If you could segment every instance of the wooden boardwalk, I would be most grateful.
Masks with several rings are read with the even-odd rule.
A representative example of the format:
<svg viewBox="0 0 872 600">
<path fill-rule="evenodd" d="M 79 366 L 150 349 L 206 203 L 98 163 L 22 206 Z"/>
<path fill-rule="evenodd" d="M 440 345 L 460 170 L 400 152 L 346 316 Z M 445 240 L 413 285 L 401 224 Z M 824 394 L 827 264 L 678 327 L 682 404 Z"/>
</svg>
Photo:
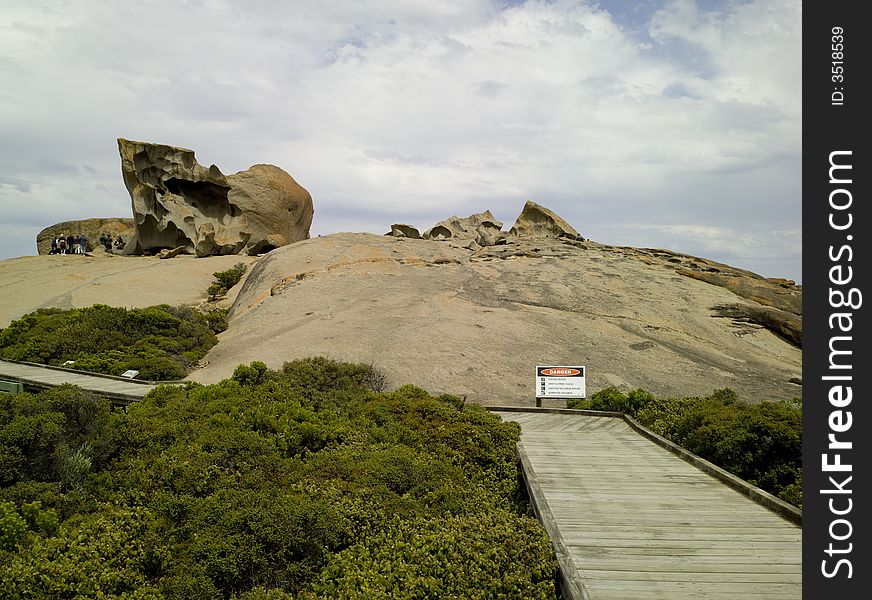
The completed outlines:
<svg viewBox="0 0 872 600">
<path fill-rule="evenodd" d="M 24 384 L 25 389 L 36 391 L 69 383 L 104 396 L 117 403 L 127 404 L 132 401 L 140 400 L 157 385 L 149 383 L 91 374 L 65 369 L 55 368 L 26 363 L 11 362 L 0 360 L 0 380 L 16 381 Z"/>
<path fill-rule="evenodd" d="M 523 428 L 520 449 L 540 517 L 557 547 L 568 597 L 600 600 L 797 599 L 801 598 L 801 528 L 764 507 L 636 432 L 622 418 L 573 414 L 498 412 L 505 421 L 517 421 Z"/>
</svg>

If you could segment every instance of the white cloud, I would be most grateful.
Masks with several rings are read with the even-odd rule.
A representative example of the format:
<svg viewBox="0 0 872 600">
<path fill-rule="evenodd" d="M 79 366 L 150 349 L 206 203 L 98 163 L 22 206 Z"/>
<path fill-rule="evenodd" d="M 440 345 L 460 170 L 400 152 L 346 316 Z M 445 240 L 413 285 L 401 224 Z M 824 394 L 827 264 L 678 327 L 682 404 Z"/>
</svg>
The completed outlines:
<svg viewBox="0 0 872 600">
<path fill-rule="evenodd" d="M 768 231 L 800 228 L 800 1 L 722 2 L 713 10 L 700 9 L 693 1 L 656 2 L 655 10 L 626 17 L 607 2 L 554 1 L 500 2 L 459 0 L 433 3 L 334 1 L 269 2 L 193 1 L 174 3 L 37 0 L 11 6 L 0 15 L 0 203 L 21 236 L 9 236 L 0 257 L 33 252 L 37 226 L 72 218 L 129 214 L 129 200 L 121 182 L 115 137 L 142 139 L 194 148 L 201 163 L 215 163 L 227 174 L 264 161 L 282 166 L 313 194 L 317 210 L 313 231 L 324 234 L 360 222 L 360 230 L 386 231 L 392 221 L 409 221 L 423 227 L 452 213 L 465 214 L 490 209 L 510 223 L 528 197 L 549 206 L 580 228 L 622 238 L 627 215 L 650 225 L 721 227 L 746 233 L 761 252 L 786 252 L 794 274 L 802 256 L 795 245 L 764 249 Z M 680 249 L 699 243 L 690 230 L 650 230 L 663 245 Z"/>
</svg>

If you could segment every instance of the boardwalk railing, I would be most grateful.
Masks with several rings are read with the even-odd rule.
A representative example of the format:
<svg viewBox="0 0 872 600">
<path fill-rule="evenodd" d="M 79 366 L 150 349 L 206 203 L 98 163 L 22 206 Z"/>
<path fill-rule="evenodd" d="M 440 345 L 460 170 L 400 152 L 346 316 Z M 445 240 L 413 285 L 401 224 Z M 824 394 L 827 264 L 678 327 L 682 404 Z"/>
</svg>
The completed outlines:
<svg viewBox="0 0 872 600">
<path fill-rule="evenodd" d="M 18 385 L 22 388 L 8 391 L 40 391 L 68 383 L 72 384 L 105 397 L 115 404 L 124 405 L 140 400 L 150 391 L 160 384 L 181 384 L 185 382 L 175 381 L 154 382 L 96 373 L 62 367 L 19 361 L 0 360 L 0 380 L 4 380 L 13 386 Z"/>
<path fill-rule="evenodd" d="M 560 566 L 559 581 L 564 598 L 578 600 L 641 598 L 798 598 L 801 593 L 801 511 L 651 431 L 623 413 L 553 408 L 487 407 L 509 421 L 516 412 L 523 432 L 517 449 L 532 509 L 551 539 Z M 662 451 L 653 451 L 658 446 L 682 460 L 669 467 Z"/>
<path fill-rule="evenodd" d="M 518 412 L 572 414 L 593 416 L 621 418 L 637 432 L 691 464 L 714 477 L 785 519 L 797 525 L 802 526 L 802 510 L 749 483 L 705 459 L 685 449 L 671 441 L 650 430 L 628 415 L 620 412 L 578 409 L 516 407 L 487 407 L 490 412 Z"/>
</svg>

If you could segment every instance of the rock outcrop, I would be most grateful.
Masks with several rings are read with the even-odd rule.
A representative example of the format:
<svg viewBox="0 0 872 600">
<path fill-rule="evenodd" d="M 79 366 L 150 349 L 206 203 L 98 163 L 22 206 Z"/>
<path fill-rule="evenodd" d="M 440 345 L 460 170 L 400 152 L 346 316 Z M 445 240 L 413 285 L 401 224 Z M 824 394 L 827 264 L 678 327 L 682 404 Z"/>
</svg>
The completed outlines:
<svg viewBox="0 0 872 600">
<path fill-rule="evenodd" d="M 198 256 L 246 253 L 253 255 L 308 238 L 313 214 L 313 206 L 310 194 L 280 168 L 270 165 L 256 165 L 245 171 L 227 177 L 214 165 L 207 168 L 197 162 L 192 150 L 165 145 L 118 139 L 124 181 L 131 197 L 136 233 L 125 249 L 126 254 L 156 253 L 162 249 L 182 247 Z"/>
<path fill-rule="evenodd" d="M 436 240 L 477 241 L 481 246 L 493 244 L 483 244 L 478 240 L 482 237 L 495 240 L 501 233 L 502 223 L 498 220 L 488 210 L 481 213 L 473 214 L 466 218 L 461 218 L 457 216 L 452 216 L 436 224 L 422 234 L 422 238 Z"/>
<path fill-rule="evenodd" d="M 421 237 L 420 233 L 417 228 L 407 224 L 392 224 L 390 229 L 392 230 L 385 235 L 396 237 L 403 237 L 413 239 L 420 239 Z"/>
<path fill-rule="evenodd" d="M 448 238 L 440 241 L 365 234 L 334 234 L 290 244 L 260 257 L 222 255 L 203 262 L 186 255 L 165 261 L 134 257 L 124 260 L 102 260 L 99 256 L 62 260 L 32 257 L 0 261 L 0 280 L 10 282 L 0 309 L 0 326 L 39 307 L 86 307 L 98 302 L 120 307 L 202 302 L 213 273 L 241 262 L 251 265 L 230 313 L 230 327 L 206 359 L 210 364 L 190 377 L 207 384 L 231 375 L 237 364 L 260 359 L 276 369 L 289 360 L 316 355 L 373 364 L 387 373 L 392 386 L 413 383 L 434 392 L 451 392 L 485 404 L 533 404 L 533 367 L 537 364 L 586 364 L 589 394 L 612 384 L 625 390 L 641 387 L 663 396 L 705 395 L 718 388 L 732 387 L 747 401 L 789 399 L 802 395 L 801 288 L 789 281 L 770 279 L 720 263 L 667 250 L 613 246 L 563 237 L 508 237 L 504 243 L 481 247 L 474 239 Z"/>
<path fill-rule="evenodd" d="M 287 173 L 275 165 L 259 164 L 226 178 L 230 186 L 229 197 L 230 204 L 239 208 L 248 221 L 248 231 L 252 233 L 246 245 L 246 252 L 251 255 L 266 252 L 278 247 L 310 238 L 309 232 L 313 217 L 313 203 L 310 194 Z"/>
<path fill-rule="evenodd" d="M 562 237 L 577 239 L 580 234 L 568 222 L 550 210 L 532 201 L 527 201 L 510 232 L 521 237 L 553 237 L 558 238 Z"/>
<path fill-rule="evenodd" d="M 134 222 L 132 218 L 92 218 L 88 219 L 62 222 L 48 227 L 39 232 L 36 239 L 38 255 L 49 254 L 51 249 L 51 240 L 61 235 L 78 235 L 84 233 L 88 241 L 87 251 L 93 251 L 99 244 L 100 234 L 111 234 L 114 238 L 120 235 L 126 243 L 135 235 Z"/>
<path fill-rule="evenodd" d="M 452 216 L 436 224 L 422 234 L 420 238 L 439 241 L 451 240 L 464 242 L 466 247 L 474 251 L 485 247 L 506 244 L 520 236 L 531 238 L 544 238 L 548 237 L 561 238 L 582 239 L 578 232 L 562 218 L 543 206 L 528 200 L 510 232 L 502 231 L 503 223 L 496 219 L 490 210 L 463 218 Z M 403 230 L 396 228 L 409 226 L 394 225 L 389 235 L 397 237 L 414 237 L 403 234 Z"/>
<path fill-rule="evenodd" d="M 210 365 L 190 377 L 206 384 L 230 376 L 238 363 L 262 360 L 275 369 L 285 361 L 316 355 L 372 364 L 387 373 L 391 386 L 413 383 L 431 391 L 467 395 L 469 400 L 489 404 L 534 404 L 534 367 L 538 364 L 580 364 L 587 365 L 589 394 L 612 384 L 626 390 L 641 387 L 663 396 L 707 395 L 717 388 L 732 387 L 747 401 L 789 399 L 800 396 L 801 349 L 787 341 L 778 323 L 767 328 L 748 321 L 772 320 L 769 308 L 722 287 L 679 274 L 678 269 L 715 266 L 702 260 L 553 237 L 511 238 L 504 244 L 480 248 L 472 241 L 451 238 L 441 241 L 366 234 L 333 234 L 290 245 L 264 256 L 251 271 L 232 308 L 229 328 L 206 358 Z"/>
<path fill-rule="evenodd" d="M 779 278 L 766 278 L 752 272 L 710 260 L 663 249 L 623 247 L 612 247 L 614 252 L 640 260 L 649 265 L 654 265 L 669 269 L 680 275 L 708 283 L 728 290 L 746 302 L 711 307 L 715 315 L 730 318 L 741 328 L 741 323 L 747 323 L 768 329 L 798 347 L 802 346 L 802 287 L 791 280 Z"/>
</svg>

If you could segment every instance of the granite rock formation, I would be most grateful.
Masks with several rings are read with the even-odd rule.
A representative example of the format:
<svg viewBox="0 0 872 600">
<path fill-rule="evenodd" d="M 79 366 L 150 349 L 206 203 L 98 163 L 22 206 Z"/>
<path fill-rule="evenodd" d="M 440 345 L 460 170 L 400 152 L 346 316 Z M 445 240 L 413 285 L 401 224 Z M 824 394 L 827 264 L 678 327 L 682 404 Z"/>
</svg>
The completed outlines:
<svg viewBox="0 0 872 600">
<path fill-rule="evenodd" d="M 527 201 L 516 221 L 509 232 L 522 237 L 564 237 L 574 239 L 579 238 L 579 233 L 565 220 L 550 210 L 532 201 Z"/>
<path fill-rule="evenodd" d="M 481 213 L 473 214 L 466 218 L 452 216 L 436 224 L 422 234 L 421 238 L 435 240 L 474 240 L 483 245 L 478 239 L 483 236 L 495 239 L 501 234 L 502 222 L 498 221 L 489 210 Z"/>
<path fill-rule="evenodd" d="M 226 177 L 215 165 L 206 168 L 197 162 L 192 150 L 165 145 L 118 139 L 124 181 L 131 198 L 135 224 L 135 235 L 125 249 L 126 254 L 156 253 L 163 249 L 184 246 L 187 252 L 200 256 L 245 253 L 253 255 L 308 238 L 313 212 L 312 196 L 285 172 L 273 165 L 256 165 L 244 171 Z"/>
<path fill-rule="evenodd" d="M 417 228 L 407 224 L 392 224 L 390 229 L 392 230 L 385 235 L 396 237 L 404 237 L 412 239 L 420 239 L 421 237 L 420 233 Z"/>
<path fill-rule="evenodd" d="M 250 273 L 230 311 L 230 326 L 207 357 L 209 365 L 190 377 L 207 384 L 230 376 L 238 363 L 260 360 L 277 369 L 285 361 L 316 355 L 373 364 L 387 374 L 392 386 L 413 383 L 431 391 L 467 395 L 469 400 L 486 404 L 534 404 L 534 367 L 538 364 L 586 364 L 589 394 L 612 384 L 626 390 L 641 387 L 664 396 L 706 395 L 719 388 L 732 387 L 747 401 L 789 399 L 800 396 L 801 349 L 778 331 L 779 326 L 751 321 L 771 321 L 769 307 L 724 288 L 683 274 L 713 269 L 761 287 L 782 285 L 717 263 L 665 251 L 626 248 L 556 237 L 512 237 L 504 244 L 478 248 L 475 242 L 450 238 L 442 241 L 345 233 L 324 236 L 284 247 L 261 258 Z"/>
<path fill-rule="evenodd" d="M 51 253 L 51 240 L 61 235 L 78 235 L 83 233 L 88 240 L 87 251 L 91 251 L 98 247 L 101 234 L 111 234 L 114 238 L 120 235 L 125 242 L 129 241 L 135 234 L 134 221 L 130 218 L 92 218 L 88 219 L 62 222 L 48 227 L 38 233 L 36 240 L 38 254 L 42 255 Z"/>
<path fill-rule="evenodd" d="M 432 391 L 466 395 L 470 401 L 491 404 L 533 405 L 533 367 L 538 364 L 586 364 L 589 394 L 612 384 L 626 391 L 640 386 L 662 396 L 707 395 L 717 388 L 732 387 L 747 401 L 791 399 L 802 395 L 802 287 L 783 279 L 769 279 L 722 263 L 663 249 L 622 247 L 581 240 L 563 220 L 546 209 L 528 205 L 518 220 L 521 235 L 506 235 L 489 212 L 442 221 L 434 239 L 413 239 L 411 226 L 394 226 L 403 235 L 334 234 L 289 244 L 261 257 L 215 256 L 218 266 L 208 266 L 188 255 L 165 261 L 142 258 L 102 261 L 98 256 L 59 261 L 33 257 L 0 261 L 0 279 L 10 282 L 6 305 L 0 305 L 0 323 L 40 307 L 90 306 L 94 301 L 118 306 L 201 301 L 211 273 L 241 260 L 251 265 L 231 307 L 230 326 L 206 358 L 207 365 L 190 376 L 206 384 L 230 376 L 239 363 L 260 360 L 277 369 L 286 361 L 316 355 L 372 364 L 386 373 L 392 386 L 413 383 Z"/>
</svg>

